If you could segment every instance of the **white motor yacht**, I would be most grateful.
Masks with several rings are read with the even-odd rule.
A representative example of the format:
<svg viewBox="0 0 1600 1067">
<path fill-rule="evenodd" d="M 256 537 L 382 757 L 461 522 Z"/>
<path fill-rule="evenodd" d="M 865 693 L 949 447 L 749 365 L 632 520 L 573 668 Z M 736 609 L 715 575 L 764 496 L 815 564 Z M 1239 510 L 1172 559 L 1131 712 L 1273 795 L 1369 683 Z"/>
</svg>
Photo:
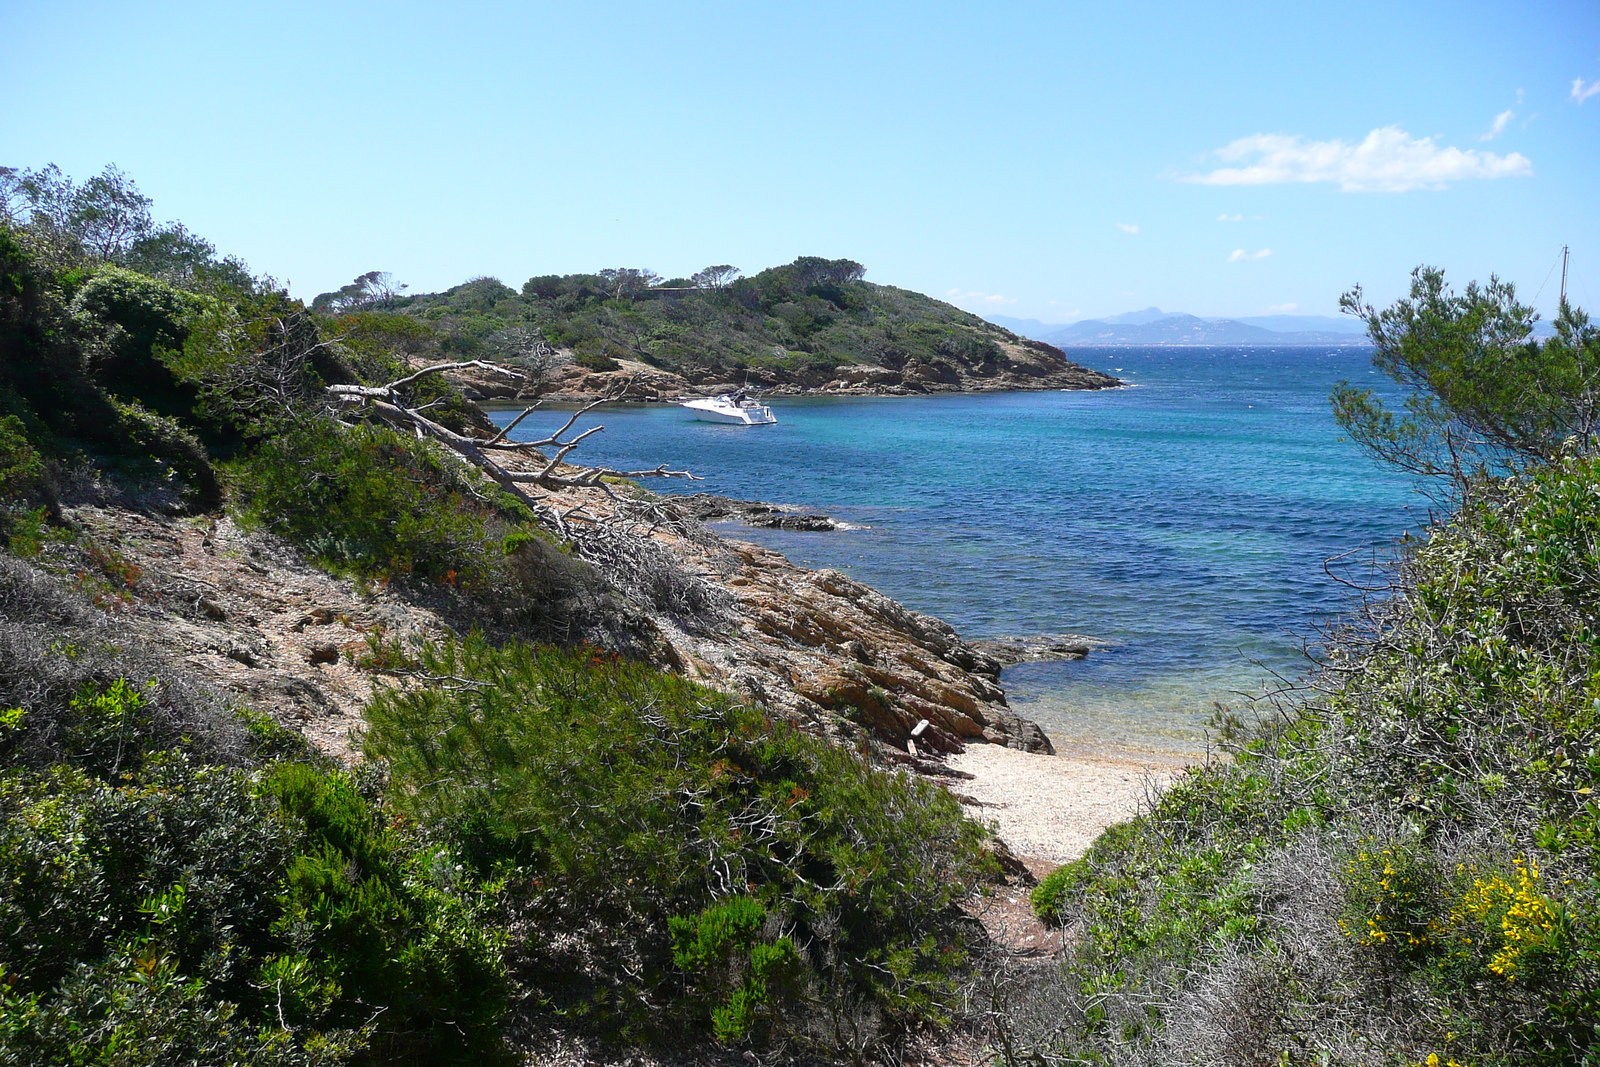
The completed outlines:
<svg viewBox="0 0 1600 1067">
<path fill-rule="evenodd" d="M 682 401 L 681 405 L 692 412 L 695 418 L 704 421 L 740 425 L 773 424 L 777 421 L 770 408 L 748 395 L 744 389 L 710 398 Z"/>
</svg>

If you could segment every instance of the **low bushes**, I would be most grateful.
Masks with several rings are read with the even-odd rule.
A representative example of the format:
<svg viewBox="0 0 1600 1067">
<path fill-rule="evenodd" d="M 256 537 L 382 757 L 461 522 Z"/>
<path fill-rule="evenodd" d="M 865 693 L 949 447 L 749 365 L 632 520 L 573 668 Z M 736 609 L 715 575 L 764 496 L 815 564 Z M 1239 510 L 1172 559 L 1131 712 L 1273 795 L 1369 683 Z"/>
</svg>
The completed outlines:
<svg viewBox="0 0 1600 1067">
<path fill-rule="evenodd" d="M 433 447 L 383 427 L 364 425 L 350 429 L 325 420 L 310 420 L 261 444 L 250 458 L 234 467 L 247 518 L 302 546 L 320 562 L 336 571 L 367 577 L 392 578 L 414 573 L 435 581 L 473 585 L 486 582 L 492 508 L 478 498 L 466 475 Z"/>
<path fill-rule="evenodd" d="M 1142 1062 L 1424 1063 L 1577 1065 L 1594 1062 L 1600 1019 L 1600 888 L 1595 785 L 1600 773 L 1600 460 L 1571 459 L 1529 478 L 1483 487 L 1449 525 L 1435 529 L 1401 570 L 1399 599 L 1376 608 L 1371 630 L 1346 635 L 1331 647 L 1320 698 L 1268 725 L 1235 736 L 1236 760 L 1189 771 L 1144 818 L 1104 835 L 1083 859 L 1052 876 L 1034 894 L 1039 912 L 1082 933 L 1063 975 L 1070 1036 L 1038 1039 L 1046 1057 L 1137 1056 Z"/>
<path fill-rule="evenodd" d="M 394 806 L 451 841 L 479 877 L 503 878 L 523 936 L 513 949 L 516 971 L 553 1010 L 613 1033 L 658 1033 L 687 1023 L 712 1028 L 721 1039 L 765 1035 L 846 1044 L 945 1017 L 974 934 L 955 907 L 986 869 L 981 829 L 962 818 L 955 802 L 935 786 L 871 770 L 860 757 L 765 719 L 760 713 L 677 677 L 597 655 L 466 642 L 424 649 L 419 666 L 440 685 L 388 690 L 372 702 L 366 752 L 388 766 Z"/>
<path fill-rule="evenodd" d="M 0 774 L 0 926 L 9 932 L 0 949 L 0 1063 L 137 1063 L 224 1062 L 292 1064 L 340 1061 L 363 1046 L 380 1057 L 480 1062 L 502 1045 L 498 1025 L 507 1003 L 497 935 L 482 919 L 494 892 L 463 876 L 447 853 L 403 843 L 346 774 L 283 762 L 266 775 L 197 762 L 179 748 L 144 753 L 138 762 L 99 760 Z M 135 739 L 141 727 L 136 690 L 124 681 L 83 699 L 122 740 Z"/>
<path fill-rule="evenodd" d="M 307 420 L 229 465 L 243 520 L 294 542 L 322 566 L 337 573 L 384 583 L 400 582 L 463 629 L 481 628 L 526 639 L 568 642 L 584 637 L 603 638 L 616 647 L 635 650 L 640 644 L 630 615 L 591 566 L 531 522 L 525 507 L 464 468 L 437 447 L 379 426 L 343 427 L 329 420 Z"/>
</svg>

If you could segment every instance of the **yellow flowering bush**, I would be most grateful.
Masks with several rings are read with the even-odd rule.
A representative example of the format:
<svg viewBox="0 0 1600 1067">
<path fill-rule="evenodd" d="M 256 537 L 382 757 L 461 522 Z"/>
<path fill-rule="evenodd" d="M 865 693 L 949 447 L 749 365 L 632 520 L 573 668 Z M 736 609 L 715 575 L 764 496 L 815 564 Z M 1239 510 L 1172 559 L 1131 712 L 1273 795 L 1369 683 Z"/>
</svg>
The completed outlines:
<svg viewBox="0 0 1600 1067">
<path fill-rule="evenodd" d="M 1468 934 L 1463 934 L 1462 946 L 1477 944 L 1484 950 L 1492 950 L 1487 966 L 1490 971 L 1510 981 L 1526 980 L 1537 961 L 1560 951 L 1562 908 L 1539 891 L 1541 876 L 1536 861 L 1519 857 L 1509 880 L 1498 873 L 1476 878 L 1451 916 L 1457 926 L 1471 925 L 1481 929 L 1481 941 L 1476 941 Z"/>
<path fill-rule="evenodd" d="M 1443 928 L 1438 919 L 1441 901 L 1439 878 L 1417 851 L 1398 845 L 1381 848 L 1363 848 L 1345 863 L 1342 871 L 1347 904 L 1346 914 L 1337 922 L 1342 931 L 1363 946 L 1382 950 L 1387 953 L 1410 956 L 1429 951 L 1436 945 Z"/>
</svg>

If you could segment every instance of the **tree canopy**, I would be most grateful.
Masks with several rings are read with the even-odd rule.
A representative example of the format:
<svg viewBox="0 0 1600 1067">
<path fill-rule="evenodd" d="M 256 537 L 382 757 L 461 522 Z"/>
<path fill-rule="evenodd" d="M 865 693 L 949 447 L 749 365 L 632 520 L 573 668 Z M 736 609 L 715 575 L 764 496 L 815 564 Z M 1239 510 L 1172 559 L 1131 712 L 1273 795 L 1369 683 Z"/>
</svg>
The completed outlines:
<svg viewBox="0 0 1600 1067">
<path fill-rule="evenodd" d="M 1335 418 L 1350 438 L 1386 461 L 1437 482 L 1455 496 L 1492 477 L 1519 473 L 1553 462 L 1562 455 L 1593 453 L 1600 419 L 1600 333 L 1584 312 L 1563 301 L 1554 324 L 1556 335 L 1542 342 L 1532 337 L 1536 314 L 1517 300 L 1513 286 L 1492 276 L 1487 286 L 1472 282 L 1460 293 L 1447 286 L 1442 269 L 1423 266 L 1413 272 L 1408 296 L 1382 311 L 1367 303 L 1359 286 L 1341 297 L 1342 308 L 1365 319 L 1375 349 L 1374 364 L 1409 391 L 1397 413 L 1372 391 L 1341 383 L 1332 394 Z"/>
</svg>

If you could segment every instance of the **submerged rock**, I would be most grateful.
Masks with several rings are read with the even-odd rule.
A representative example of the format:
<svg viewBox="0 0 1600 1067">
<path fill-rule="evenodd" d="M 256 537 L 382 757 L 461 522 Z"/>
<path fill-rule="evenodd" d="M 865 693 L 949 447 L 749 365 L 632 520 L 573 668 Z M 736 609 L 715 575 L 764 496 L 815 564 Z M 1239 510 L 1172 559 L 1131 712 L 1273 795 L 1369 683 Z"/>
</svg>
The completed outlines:
<svg viewBox="0 0 1600 1067">
<path fill-rule="evenodd" d="M 701 522 L 736 521 L 758 527 L 813 532 L 824 532 L 853 528 L 824 514 L 807 512 L 793 506 L 744 500 L 711 494 L 693 494 L 671 498 L 671 506 L 681 514 Z"/>
<path fill-rule="evenodd" d="M 1093 637 L 1073 634 L 1041 634 L 1022 637 L 1007 636 L 990 639 L 975 639 L 970 645 L 996 660 L 1004 667 L 1024 662 L 1057 660 L 1081 660 L 1093 651 L 1111 646 L 1112 642 Z"/>
</svg>

